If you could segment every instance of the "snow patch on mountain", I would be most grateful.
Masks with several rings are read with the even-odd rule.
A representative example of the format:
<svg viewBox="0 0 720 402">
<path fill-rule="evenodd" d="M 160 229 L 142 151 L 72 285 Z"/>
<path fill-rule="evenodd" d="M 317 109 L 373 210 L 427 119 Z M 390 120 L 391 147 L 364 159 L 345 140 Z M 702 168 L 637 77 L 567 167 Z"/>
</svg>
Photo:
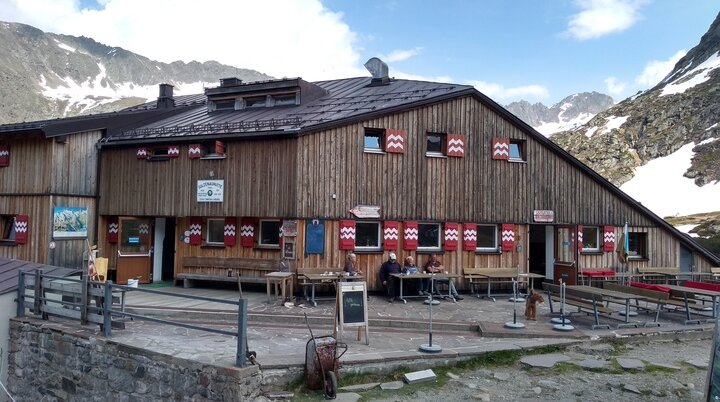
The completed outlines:
<svg viewBox="0 0 720 402">
<path fill-rule="evenodd" d="M 692 151 L 696 144 L 691 142 L 685 145 L 670 155 L 652 160 L 646 164 L 637 168 L 634 178 L 622 185 L 620 189 L 637 200 L 642 200 L 645 206 L 662 217 L 670 216 L 687 215 L 717 210 L 720 197 L 720 183 L 717 182 L 698 187 L 693 180 L 682 175 L 690 167 L 692 158 L 696 154 Z M 717 139 L 709 139 L 696 145 L 712 142 Z"/>
<path fill-rule="evenodd" d="M 58 47 L 64 50 L 68 51 L 72 53 L 76 52 L 76 48 L 74 48 L 56 39 L 53 40 L 58 44 Z"/>
<path fill-rule="evenodd" d="M 668 84 L 663 88 L 660 96 L 664 96 L 683 93 L 688 89 L 707 81 L 710 79 L 710 72 L 719 67 L 720 67 L 720 52 L 717 52 L 702 63 L 689 71 L 682 74 L 679 78 Z"/>
<path fill-rule="evenodd" d="M 595 114 L 589 113 L 583 113 L 574 118 L 568 119 L 566 120 L 563 116 L 564 111 L 558 115 L 559 122 L 541 122 L 541 124 L 534 128 L 546 137 L 553 133 L 561 131 L 572 130 L 588 122 Z"/>
<path fill-rule="evenodd" d="M 603 129 L 599 134 L 603 134 L 611 132 L 612 130 L 620 128 L 627 120 L 629 116 L 623 116 L 619 117 L 615 116 L 610 116 Z"/>
</svg>

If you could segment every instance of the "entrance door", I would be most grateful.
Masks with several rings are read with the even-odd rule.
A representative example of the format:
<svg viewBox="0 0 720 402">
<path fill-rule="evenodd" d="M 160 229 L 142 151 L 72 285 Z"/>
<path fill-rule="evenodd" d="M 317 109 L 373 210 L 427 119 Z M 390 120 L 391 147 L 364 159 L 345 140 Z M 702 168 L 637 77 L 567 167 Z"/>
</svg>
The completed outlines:
<svg viewBox="0 0 720 402">
<path fill-rule="evenodd" d="M 558 284 L 560 278 L 568 285 L 575 285 L 577 282 L 577 265 L 576 260 L 577 256 L 576 235 L 576 227 L 572 226 L 556 226 L 555 231 L 555 253 L 554 272 L 554 282 Z"/>
<path fill-rule="evenodd" d="M 127 284 L 128 279 L 139 279 L 140 283 L 146 284 L 152 282 L 152 226 L 149 219 L 139 218 L 119 218 L 120 230 L 120 242 L 118 251 L 116 279 L 118 284 Z"/>
<path fill-rule="evenodd" d="M 694 257 L 692 251 L 688 247 L 681 243 L 680 248 L 680 268 L 679 266 L 681 272 L 692 272 L 694 263 Z"/>
</svg>

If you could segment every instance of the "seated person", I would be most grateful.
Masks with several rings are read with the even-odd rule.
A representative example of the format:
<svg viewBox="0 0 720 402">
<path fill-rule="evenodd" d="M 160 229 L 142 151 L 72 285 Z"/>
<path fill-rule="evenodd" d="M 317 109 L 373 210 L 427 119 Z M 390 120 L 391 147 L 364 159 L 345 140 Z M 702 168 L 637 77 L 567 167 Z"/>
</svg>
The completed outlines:
<svg viewBox="0 0 720 402">
<path fill-rule="evenodd" d="M 445 269 L 441 262 L 438 259 L 436 254 L 431 254 L 429 260 L 424 266 L 425 272 L 430 273 L 444 273 Z M 439 283 L 448 283 L 450 294 L 454 299 L 459 300 L 463 300 L 456 290 L 453 280 L 450 278 L 440 278 L 433 281 Z M 437 295 L 437 289 L 433 289 Z"/>
<path fill-rule="evenodd" d="M 379 273 L 381 283 L 383 287 L 387 289 L 389 296 L 389 302 L 392 304 L 399 292 L 399 280 L 391 275 L 401 273 L 401 267 L 396 258 L 396 254 L 390 251 L 388 260 L 382 264 Z"/>
<path fill-rule="evenodd" d="M 363 272 L 359 268 L 357 264 L 357 256 L 353 253 L 349 253 L 346 258 L 346 261 L 344 266 L 344 270 L 347 276 L 363 275 Z"/>
<path fill-rule="evenodd" d="M 414 291 L 418 293 L 418 295 L 429 295 L 429 278 L 420 278 L 415 280 L 410 283 L 413 285 Z M 408 274 L 420 273 L 420 270 L 414 262 L 414 259 L 411 255 L 405 258 L 403 267 L 401 272 Z"/>
</svg>

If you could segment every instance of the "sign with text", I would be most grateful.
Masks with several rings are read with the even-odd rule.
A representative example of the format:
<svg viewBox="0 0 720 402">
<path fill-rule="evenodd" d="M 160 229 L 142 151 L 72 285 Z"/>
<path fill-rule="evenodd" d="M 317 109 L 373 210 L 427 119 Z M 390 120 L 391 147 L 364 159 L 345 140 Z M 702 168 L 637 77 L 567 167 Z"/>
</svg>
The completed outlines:
<svg viewBox="0 0 720 402">
<path fill-rule="evenodd" d="M 341 337 L 344 326 L 359 327 L 364 327 L 366 344 L 369 344 L 368 331 L 367 296 L 367 291 L 366 282 L 339 282 L 337 295 L 338 299 L 337 305 L 338 309 L 339 323 L 338 328 Z M 360 335 L 358 331 L 358 341 Z"/>
<path fill-rule="evenodd" d="M 365 218 L 380 218 L 380 206 L 362 205 L 358 205 L 348 211 L 358 218 L 364 219 Z"/>
<path fill-rule="evenodd" d="M 554 222 L 554 211 L 552 210 L 534 210 L 533 212 L 534 222 L 537 222 L 550 223 Z"/>
<path fill-rule="evenodd" d="M 295 237 L 297 236 L 298 228 L 298 221 L 294 220 L 284 220 L 282 224 L 282 228 L 281 228 L 283 236 L 291 237 Z"/>
<path fill-rule="evenodd" d="M 197 202 L 224 202 L 224 180 L 197 180 Z"/>
</svg>

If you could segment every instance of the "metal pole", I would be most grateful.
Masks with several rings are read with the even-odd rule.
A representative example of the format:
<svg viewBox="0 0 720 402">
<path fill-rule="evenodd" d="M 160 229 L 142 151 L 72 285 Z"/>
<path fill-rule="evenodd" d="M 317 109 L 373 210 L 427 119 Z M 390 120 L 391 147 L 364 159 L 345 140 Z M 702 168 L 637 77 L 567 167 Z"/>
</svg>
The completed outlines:
<svg viewBox="0 0 720 402">
<path fill-rule="evenodd" d="M 25 272 L 19 269 L 18 284 L 18 288 L 17 311 L 17 317 L 24 317 L 25 313 Z"/>
<path fill-rule="evenodd" d="M 433 300 L 434 286 L 434 281 L 435 277 L 434 276 L 430 278 L 431 282 L 431 288 L 429 302 L 429 343 L 420 345 L 419 351 L 429 353 L 437 353 L 442 351 L 441 345 L 433 345 L 432 340 L 432 307 L 434 299 Z"/>
<path fill-rule="evenodd" d="M 236 366 L 245 367 L 247 362 L 246 350 L 247 340 L 247 300 L 240 297 L 238 307 L 238 328 L 237 339 L 236 362 Z"/>
</svg>

